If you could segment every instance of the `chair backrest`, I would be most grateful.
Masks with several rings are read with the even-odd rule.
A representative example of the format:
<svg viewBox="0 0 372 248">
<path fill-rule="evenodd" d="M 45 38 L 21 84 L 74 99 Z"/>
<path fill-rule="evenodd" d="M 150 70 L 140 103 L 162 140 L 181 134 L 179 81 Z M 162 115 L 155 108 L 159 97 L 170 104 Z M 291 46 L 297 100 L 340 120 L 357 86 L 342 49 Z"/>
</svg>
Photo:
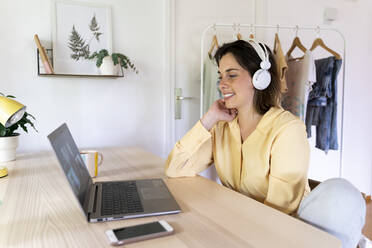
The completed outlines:
<svg viewBox="0 0 372 248">
<path fill-rule="evenodd" d="M 309 185 L 311 190 L 312 190 L 322 182 L 316 180 L 310 179 L 308 179 Z M 367 204 L 371 202 L 371 196 L 369 195 L 364 194 L 366 193 L 361 192 L 361 193 Z"/>
</svg>

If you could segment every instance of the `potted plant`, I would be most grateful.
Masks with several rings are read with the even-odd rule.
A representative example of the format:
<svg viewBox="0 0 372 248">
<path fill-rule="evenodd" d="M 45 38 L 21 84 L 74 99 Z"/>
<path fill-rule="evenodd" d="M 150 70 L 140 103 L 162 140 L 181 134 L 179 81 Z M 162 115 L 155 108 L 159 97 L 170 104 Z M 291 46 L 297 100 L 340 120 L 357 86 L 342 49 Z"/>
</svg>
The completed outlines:
<svg viewBox="0 0 372 248">
<path fill-rule="evenodd" d="M 26 125 L 30 125 L 37 133 L 37 130 L 33 124 L 33 120 L 36 120 L 34 116 L 26 112 L 25 112 L 23 116 L 19 121 L 7 128 L 0 123 L 0 162 L 3 162 L 15 160 L 16 154 L 16 149 L 18 145 L 18 138 L 20 134 L 16 132 L 20 126 L 26 133 L 29 132 Z M 2 92 L 0 95 L 4 96 L 8 98 L 15 98 L 14 96 L 10 95 L 5 96 Z"/>
<path fill-rule="evenodd" d="M 126 69 L 130 68 L 137 73 L 138 73 L 138 71 L 134 65 L 130 60 L 128 57 L 123 54 L 119 53 L 113 53 L 110 55 L 108 51 L 104 49 L 99 50 L 101 51 L 95 52 L 88 58 L 91 59 L 96 59 L 96 66 L 100 68 L 102 76 L 103 75 L 118 75 L 121 67 L 122 68 Z"/>
</svg>

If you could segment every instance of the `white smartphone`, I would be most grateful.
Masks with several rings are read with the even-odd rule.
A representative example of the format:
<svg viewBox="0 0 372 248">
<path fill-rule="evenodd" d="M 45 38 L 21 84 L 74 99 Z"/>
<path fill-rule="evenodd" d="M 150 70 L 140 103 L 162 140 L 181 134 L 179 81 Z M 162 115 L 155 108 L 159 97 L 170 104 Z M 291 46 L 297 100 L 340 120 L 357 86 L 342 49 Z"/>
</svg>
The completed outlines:
<svg viewBox="0 0 372 248">
<path fill-rule="evenodd" d="M 120 228 L 106 231 L 106 234 L 112 246 L 113 245 L 121 245 L 139 241 L 153 238 L 160 237 L 172 234 L 174 230 L 164 219 L 159 221 L 137 225 Z"/>
</svg>

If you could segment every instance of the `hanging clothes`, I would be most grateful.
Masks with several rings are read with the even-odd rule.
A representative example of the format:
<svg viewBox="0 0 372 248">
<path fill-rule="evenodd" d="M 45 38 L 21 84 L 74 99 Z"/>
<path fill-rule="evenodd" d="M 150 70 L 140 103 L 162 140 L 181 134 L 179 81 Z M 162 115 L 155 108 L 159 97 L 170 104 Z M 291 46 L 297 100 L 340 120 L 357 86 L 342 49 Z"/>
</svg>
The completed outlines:
<svg viewBox="0 0 372 248">
<path fill-rule="evenodd" d="M 204 63 L 204 72 L 203 93 L 203 114 L 207 112 L 209 108 L 213 103 L 215 101 L 220 98 L 220 96 L 218 88 L 219 81 L 218 76 L 218 68 L 216 63 L 213 57 L 207 56 Z"/>
<path fill-rule="evenodd" d="M 316 74 L 315 63 L 311 51 L 306 50 L 304 57 L 300 59 L 287 58 L 288 69 L 286 72 L 286 79 L 288 90 L 283 96 L 282 103 L 282 107 L 297 116 L 302 120 L 305 121 L 306 111 L 306 106 L 309 92 L 311 91 L 311 86 L 316 80 Z"/>
<path fill-rule="evenodd" d="M 329 150 L 338 150 L 337 129 L 337 77 L 342 64 L 342 59 L 338 60 L 333 56 L 327 58 L 321 59 L 315 61 L 317 82 L 313 86 L 308 99 L 306 119 L 306 130 L 308 134 L 308 137 L 311 137 L 311 126 L 316 125 L 316 147 L 326 152 Z"/>
<path fill-rule="evenodd" d="M 279 38 L 277 32 L 275 35 L 275 38 L 273 50 L 274 57 L 277 64 L 277 69 L 279 76 L 280 79 L 281 93 L 284 93 L 288 91 L 287 84 L 285 76 L 288 67 L 287 63 L 286 58 L 283 52 Z"/>
</svg>

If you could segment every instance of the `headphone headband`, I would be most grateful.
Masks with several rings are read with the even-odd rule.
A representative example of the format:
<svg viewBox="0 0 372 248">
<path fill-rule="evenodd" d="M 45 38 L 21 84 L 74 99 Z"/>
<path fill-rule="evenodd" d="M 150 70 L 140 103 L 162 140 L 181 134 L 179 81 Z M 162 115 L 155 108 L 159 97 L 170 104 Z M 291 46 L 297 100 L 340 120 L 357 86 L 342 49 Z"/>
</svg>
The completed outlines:
<svg viewBox="0 0 372 248">
<path fill-rule="evenodd" d="M 257 54 L 258 54 L 262 61 L 266 61 L 265 60 L 269 61 L 269 55 L 267 49 L 265 45 L 259 42 L 256 42 L 256 41 L 252 39 L 248 41 L 250 42 L 250 43 L 255 50 Z M 262 48 L 260 44 L 262 44 L 263 48 Z"/>
<path fill-rule="evenodd" d="M 253 39 L 249 40 L 249 41 L 252 46 L 255 50 L 259 57 L 261 58 L 260 69 L 255 72 L 253 76 L 252 81 L 254 87 L 259 90 L 263 90 L 267 88 L 269 85 L 271 81 L 271 75 L 269 71 L 271 64 L 269 60 L 269 54 L 267 49 L 265 45 L 263 44 L 262 43 L 263 49 L 260 44 L 254 40 Z"/>
</svg>

